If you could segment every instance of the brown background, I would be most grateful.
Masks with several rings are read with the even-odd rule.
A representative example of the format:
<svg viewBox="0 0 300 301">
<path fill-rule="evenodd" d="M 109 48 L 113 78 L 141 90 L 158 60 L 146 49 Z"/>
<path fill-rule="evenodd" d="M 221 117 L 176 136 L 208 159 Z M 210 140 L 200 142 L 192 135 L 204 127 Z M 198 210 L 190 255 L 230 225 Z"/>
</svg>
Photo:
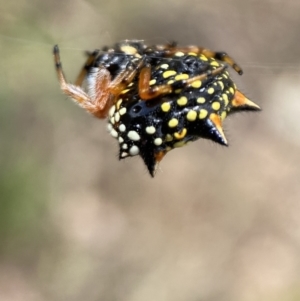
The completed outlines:
<svg viewBox="0 0 300 301">
<path fill-rule="evenodd" d="M 0 27 L 0 300 L 11 301 L 101 300 L 110 301 L 197 301 L 300 301 L 300 34 L 300 2 L 279 0 L 215 0 L 89 1 L 81 0 L 57 1 L 1 0 Z M 106 123 L 91 117 L 61 94 L 55 74 L 51 52 L 54 44 L 59 43 L 64 68 L 69 80 L 73 81 L 84 60 L 83 52 L 131 38 L 144 39 L 149 44 L 178 40 L 183 45 L 196 44 L 216 50 L 226 50 L 243 66 L 245 73 L 242 77 L 232 74 L 241 90 L 264 109 L 261 113 L 242 113 L 225 120 L 225 131 L 231 147 L 225 148 L 204 140 L 197 141 L 185 148 L 172 151 L 163 161 L 155 179 L 151 179 L 139 157 L 117 162 L 117 144 L 106 132 Z"/>
</svg>

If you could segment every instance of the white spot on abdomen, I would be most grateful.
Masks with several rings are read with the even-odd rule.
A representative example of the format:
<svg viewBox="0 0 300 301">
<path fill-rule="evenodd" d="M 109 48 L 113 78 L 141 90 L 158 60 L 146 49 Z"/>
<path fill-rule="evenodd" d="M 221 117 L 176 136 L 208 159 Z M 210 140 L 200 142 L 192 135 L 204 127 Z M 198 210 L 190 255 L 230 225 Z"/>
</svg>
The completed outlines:
<svg viewBox="0 0 300 301">
<path fill-rule="evenodd" d="M 132 156 L 138 155 L 139 153 L 139 148 L 138 147 L 134 145 L 134 146 L 131 147 L 129 151 L 129 154 Z"/>
<path fill-rule="evenodd" d="M 140 135 L 135 131 L 129 131 L 127 135 L 129 139 L 133 141 L 137 141 L 140 140 Z"/>
</svg>

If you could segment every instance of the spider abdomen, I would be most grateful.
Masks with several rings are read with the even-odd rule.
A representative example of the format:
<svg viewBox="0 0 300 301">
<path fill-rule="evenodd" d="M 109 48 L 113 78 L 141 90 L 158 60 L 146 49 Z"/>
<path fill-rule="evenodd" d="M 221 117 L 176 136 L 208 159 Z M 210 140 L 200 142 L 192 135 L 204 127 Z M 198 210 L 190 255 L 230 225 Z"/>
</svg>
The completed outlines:
<svg viewBox="0 0 300 301">
<path fill-rule="evenodd" d="M 113 137 L 118 139 L 120 148 L 119 157 L 121 159 L 131 156 L 140 155 L 145 162 L 152 176 L 157 163 L 168 151 L 185 145 L 200 138 L 206 138 L 227 146 L 227 141 L 217 120 L 223 120 L 230 113 L 236 88 L 227 71 L 201 81 L 196 81 L 189 86 L 182 88 L 180 86 L 185 80 L 195 76 L 205 70 L 218 67 L 219 63 L 212 59 L 203 61 L 198 57 L 188 55 L 168 60 L 161 60 L 158 66 L 152 67 L 151 85 L 162 85 L 168 83 L 175 85 L 174 92 L 146 101 L 140 98 L 135 83 L 126 89 L 109 113 L 109 129 Z M 192 63 L 188 70 L 187 61 Z M 177 81 L 179 88 L 175 86 Z"/>
</svg>

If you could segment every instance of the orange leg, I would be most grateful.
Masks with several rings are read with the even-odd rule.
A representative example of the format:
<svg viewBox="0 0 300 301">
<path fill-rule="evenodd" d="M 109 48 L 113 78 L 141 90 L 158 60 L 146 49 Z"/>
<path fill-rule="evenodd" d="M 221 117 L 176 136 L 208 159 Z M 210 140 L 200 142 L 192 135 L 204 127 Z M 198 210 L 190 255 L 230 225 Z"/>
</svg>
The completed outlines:
<svg viewBox="0 0 300 301">
<path fill-rule="evenodd" d="M 58 46 L 55 46 L 53 51 L 57 75 L 59 80 L 60 86 L 63 92 L 70 97 L 79 105 L 87 111 L 97 117 L 102 118 L 106 117 L 107 113 L 109 109 L 111 100 L 109 91 L 109 87 L 111 80 L 110 73 L 104 68 L 99 68 L 95 73 L 92 79 L 88 82 L 89 90 L 89 94 L 84 91 L 81 86 L 68 83 L 63 72 L 59 54 L 59 50 Z M 83 81 L 82 76 L 83 72 L 81 72 L 77 80 L 79 83 Z"/>
<path fill-rule="evenodd" d="M 92 53 L 88 58 L 86 63 L 79 74 L 75 85 L 68 83 L 63 72 L 60 58 L 58 46 L 55 46 L 53 51 L 56 70 L 60 85 L 63 92 L 74 100 L 79 105 L 87 111 L 99 118 L 105 118 L 107 115 L 110 108 L 114 103 L 119 94 L 123 91 L 134 78 L 144 63 L 144 59 L 141 59 L 137 66 L 135 68 L 131 67 L 123 71 L 113 80 L 111 80 L 111 76 L 109 72 L 106 68 L 100 66 L 93 70 L 89 70 L 93 63 L 97 55 L 97 52 Z M 86 77 L 88 72 L 87 83 L 87 92 L 82 89 L 81 85 Z"/>
<path fill-rule="evenodd" d="M 144 64 L 144 58 L 142 58 L 139 62 L 135 68 L 131 66 L 124 70 L 119 73 L 111 84 L 110 87 L 110 92 L 114 95 L 118 96 L 121 92 L 127 88 L 129 84 L 133 81 L 139 70 L 141 70 L 141 69 Z"/>
<path fill-rule="evenodd" d="M 179 86 L 182 87 L 190 86 L 193 82 L 200 80 L 204 80 L 211 76 L 214 76 L 224 71 L 228 66 L 222 66 L 217 68 L 213 70 L 210 70 L 199 75 L 186 80 L 182 80 L 176 81 L 172 84 L 167 84 L 154 86 L 150 86 L 149 82 L 151 78 L 151 66 L 148 65 L 141 70 L 139 78 L 139 95 L 142 100 L 149 100 L 170 93 L 172 93 L 174 89 L 174 84 L 178 88 Z"/>
</svg>

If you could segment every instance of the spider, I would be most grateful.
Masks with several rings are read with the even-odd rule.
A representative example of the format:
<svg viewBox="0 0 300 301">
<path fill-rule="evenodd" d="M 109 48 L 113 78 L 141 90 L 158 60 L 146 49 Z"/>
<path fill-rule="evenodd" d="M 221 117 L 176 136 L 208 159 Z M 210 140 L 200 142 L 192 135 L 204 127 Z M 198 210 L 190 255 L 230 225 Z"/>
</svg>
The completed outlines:
<svg viewBox="0 0 300 301">
<path fill-rule="evenodd" d="M 68 83 L 62 69 L 58 45 L 54 47 L 54 57 L 57 74 L 62 91 L 88 112 L 99 118 L 108 118 L 108 129 L 111 135 L 119 141 L 119 159 L 140 155 L 147 167 L 151 176 L 154 177 L 158 164 L 169 151 L 201 138 L 209 139 L 223 145 L 228 145 L 222 126 L 222 121 L 231 113 L 244 110 L 261 110 L 258 106 L 239 91 L 226 70 L 228 65 L 241 75 L 243 71 L 236 62 L 225 52 L 217 52 L 204 48 L 195 46 L 181 47 L 174 43 L 163 45 L 147 46 L 143 41 L 135 40 L 125 40 L 110 48 L 106 47 L 101 51 L 87 52 L 88 57 L 74 84 Z"/>
</svg>

